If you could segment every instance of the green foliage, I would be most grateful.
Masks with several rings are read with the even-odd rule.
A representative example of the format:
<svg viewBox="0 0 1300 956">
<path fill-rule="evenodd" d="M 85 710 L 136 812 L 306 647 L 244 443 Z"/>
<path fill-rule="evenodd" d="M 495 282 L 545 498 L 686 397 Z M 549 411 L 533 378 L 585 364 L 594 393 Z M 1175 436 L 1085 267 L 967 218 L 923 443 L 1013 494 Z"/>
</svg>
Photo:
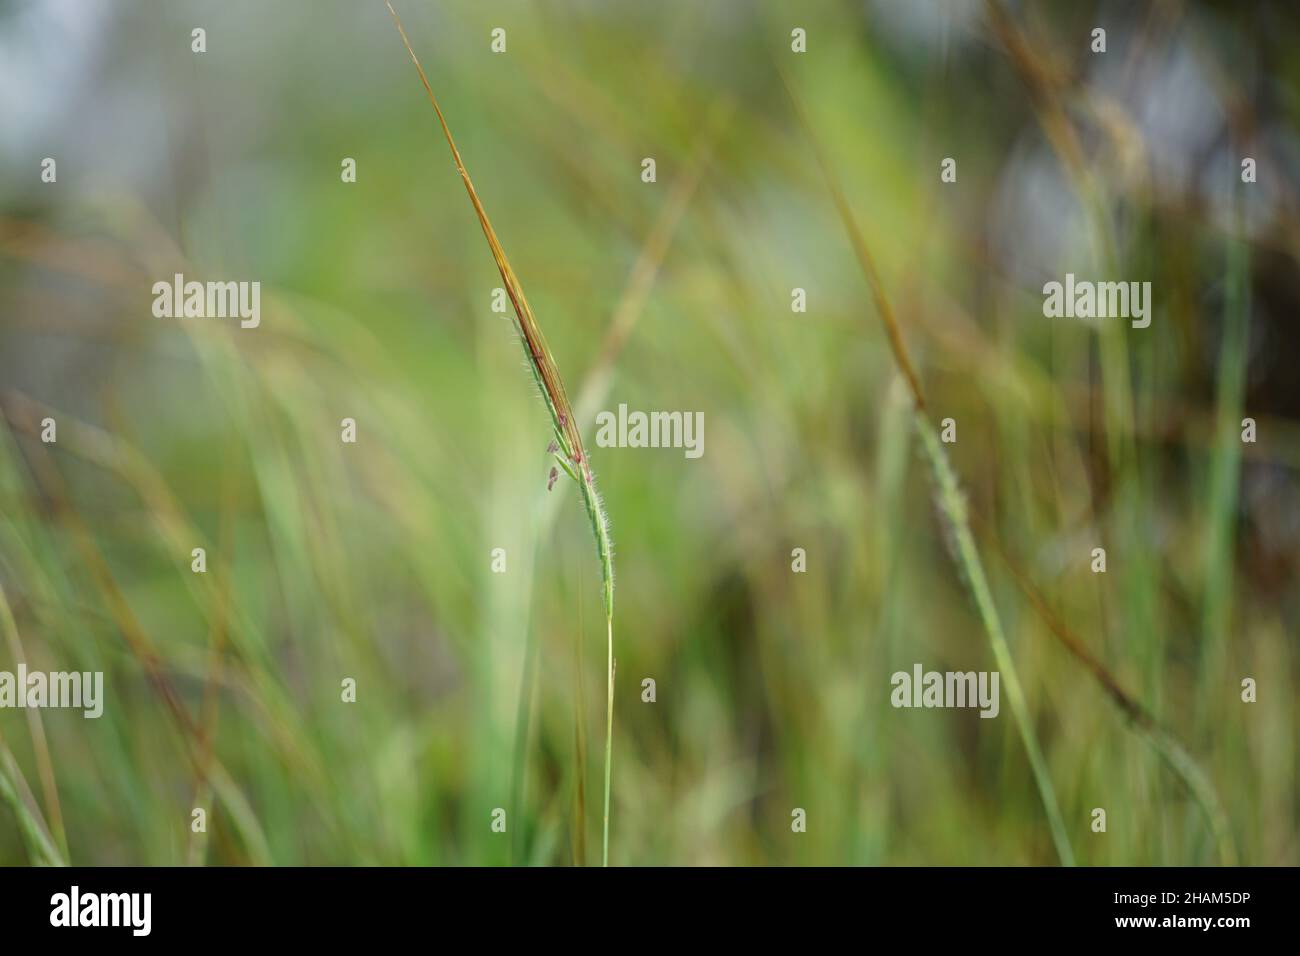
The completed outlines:
<svg viewBox="0 0 1300 956">
<path fill-rule="evenodd" d="M 1089 86 L 1095 70 L 1123 70 L 1123 25 L 1111 27 L 1109 60 L 1088 60 L 1086 10 L 1046 10 L 919 37 L 880 4 L 801 3 L 809 53 L 791 54 L 783 5 L 742 26 L 706 2 L 605 5 L 396 4 L 575 400 L 566 420 L 509 316 L 490 309 L 500 274 L 381 4 L 333 4 L 303 44 L 300 4 L 214 6 L 203 59 L 159 39 L 189 36 L 185 11 L 115 8 L 85 62 L 120 131 L 92 138 L 75 110 L 41 98 L 58 145 L 33 134 L 0 154 L 0 577 L 13 617 L 0 664 L 105 672 L 105 716 L 0 710 L 0 864 L 593 864 L 605 822 L 589 795 L 608 788 L 610 864 L 1172 864 L 1296 864 L 1296 497 L 1300 434 L 1278 366 L 1299 273 L 1294 215 L 1279 199 L 1263 233 L 1122 163 L 1157 153 L 1131 102 Z M 618 406 L 703 410 L 709 445 L 698 461 L 660 449 L 592 449 L 619 543 L 619 644 L 613 676 L 613 550 L 590 472 L 573 463 L 573 432 L 592 445 L 594 412 Z M 1158 310 L 1147 330 L 1043 318 L 1033 251 L 1155 284 Z M 1243 49 L 1291 62 L 1294 36 L 1193 4 L 1132 34 L 1166 53 L 1199 36 L 1226 103 L 1247 103 Z M 890 675 L 919 661 L 942 670 L 1001 670 L 1010 704 L 999 718 L 890 707 Z M 177 273 L 262 281 L 262 325 L 150 317 L 149 284 Z M 870 289 L 781 74 L 799 95 L 874 258 Z M 59 155 L 59 185 L 39 189 L 32 172 L 49 151 Z M 1049 232 L 1016 232 L 1023 208 L 1048 208 Z M 1270 128 L 1295 130 L 1294 102 L 1275 96 Z M 958 420 L 958 442 L 938 444 L 929 422 Z M 510 52 L 490 53 L 489 29 L 505 25 Z M 1259 443 L 1238 441 L 1243 416 L 1259 419 Z M 899 314 L 882 332 L 877 286 Z M 958 182 L 939 182 L 943 156 L 958 157 Z M 1092 547 L 1108 548 L 1108 572 L 1089 572 Z M 595 734 L 619 760 L 587 760 Z M 169 92 L 144 116 L 139 88 Z M 1108 834 L 1088 829 L 1096 806 L 1108 808 Z M 791 808 L 808 810 L 807 833 L 790 832 Z M 339 442 L 342 418 L 357 420 L 357 444 Z M 1023 31 L 1019 59 L 1004 48 L 1007 28 Z M 357 182 L 339 181 L 343 156 L 357 158 Z M 808 312 L 789 311 L 793 287 L 808 290 Z M 38 438 L 46 415 L 58 419 L 57 444 Z M 640 182 L 643 157 L 657 159 L 658 183 Z M 508 834 L 489 829 L 495 807 L 508 809 Z M 1246 676 L 1259 681 L 1258 703 L 1239 700 Z M 189 570 L 193 547 L 207 549 L 207 573 Z M 197 806 L 208 808 L 206 835 L 189 827 Z"/>
</svg>

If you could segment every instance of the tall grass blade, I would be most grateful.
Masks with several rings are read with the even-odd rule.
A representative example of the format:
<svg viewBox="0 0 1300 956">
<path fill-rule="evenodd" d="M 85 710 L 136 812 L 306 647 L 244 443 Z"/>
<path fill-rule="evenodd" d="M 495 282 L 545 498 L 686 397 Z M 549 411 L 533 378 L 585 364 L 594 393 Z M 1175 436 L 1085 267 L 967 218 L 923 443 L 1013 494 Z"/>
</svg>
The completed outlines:
<svg viewBox="0 0 1300 956">
<path fill-rule="evenodd" d="M 36 806 L 35 801 L 15 759 L 5 743 L 0 738 L 0 801 L 8 805 L 14 814 L 34 865 L 65 866 L 66 861 L 55 844 Z"/>
<path fill-rule="evenodd" d="M 1230 237 L 1227 246 L 1227 266 L 1223 343 L 1220 351 L 1216 403 L 1215 440 L 1211 454 L 1208 521 L 1209 529 L 1204 560 L 1205 588 L 1202 612 L 1203 648 L 1200 677 L 1211 681 L 1221 669 L 1230 617 L 1234 564 L 1235 532 L 1243 444 L 1239 433 L 1244 401 L 1249 328 L 1249 250 L 1246 240 L 1239 235 Z M 1201 723 L 1203 728 L 1210 714 L 1203 712 Z"/>
<path fill-rule="evenodd" d="M 385 1 L 434 110 L 515 311 L 518 332 L 532 371 L 551 417 L 558 450 L 554 453 L 558 464 L 579 486 L 595 539 L 602 572 L 602 594 L 607 623 L 607 706 L 602 863 L 608 866 L 608 840 L 611 776 L 614 669 L 612 626 L 614 580 L 612 550 L 607 521 L 573 411 L 556 364 L 519 281 L 508 260 L 475 189 L 438 102 L 392 3 Z"/>
<path fill-rule="evenodd" d="M 1023 745 L 1027 755 L 1060 862 L 1071 867 L 1075 862 L 1049 774 L 1032 725 L 1031 717 L 967 519 L 965 500 L 933 425 L 926 414 L 923 393 L 870 250 L 792 85 L 782 72 L 789 97 L 813 147 L 841 219 L 872 292 L 895 362 L 905 379 L 914 402 L 914 418 L 937 489 L 939 507 L 955 549 L 955 558 L 970 588 L 1004 682 Z"/>
</svg>

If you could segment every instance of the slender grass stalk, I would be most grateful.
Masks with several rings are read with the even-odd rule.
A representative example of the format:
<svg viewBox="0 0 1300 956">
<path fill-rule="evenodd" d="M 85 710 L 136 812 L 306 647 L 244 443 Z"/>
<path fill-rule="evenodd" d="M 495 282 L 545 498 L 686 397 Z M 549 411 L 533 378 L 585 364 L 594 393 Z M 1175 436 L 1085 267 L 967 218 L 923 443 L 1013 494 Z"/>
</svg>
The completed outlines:
<svg viewBox="0 0 1300 956">
<path fill-rule="evenodd" d="M 1107 323 L 1097 333 L 1105 455 L 1112 499 L 1109 519 L 1110 533 L 1126 556 L 1127 572 L 1119 585 L 1126 632 L 1146 636 L 1133 646 L 1144 678 L 1143 689 L 1148 706 L 1157 714 L 1162 710 L 1164 672 L 1162 663 L 1166 635 L 1151 596 L 1159 591 L 1159 575 L 1148 546 L 1152 534 L 1143 500 L 1144 478 L 1137 440 L 1139 394 L 1134 380 L 1127 332 L 1120 323 Z M 984 0 L 990 29 L 1028 91 L 1038 123 L 1078 200 L 1096 265 L 1105 274 L 1114 274 L 1120 267 L 1112 217 L 1096 167 L 1088 162 L 1086 149 L 1068 109 L 1068 81 L 1055 67 L 1050 46 L 1014 17 L 1001 0 Z"/>
<path fill-rule="evenodd" d="M 66 839 L 61 832 L 49 826 L 42 817 L 17 763 L 4 741 L 0 737 L 0 799 L 10 806 L 18 822 L 33 863 L 48 865 L 65 865 L 67 854 Z M 20 662 L 24 660 L 16 625 L 4 589 L 0 586 L 0 621 L 15 659 Z M 49 758 L 43 731 L 37 734 L 33 727 L 33 743 L 39 760 Z M 50 806 L 51 819 L 58 808 L 57 791 Z M 52 769 L 42 765 L 42 778 L 48 773 L 52 775 Z"/>
<path fill-rule="evenodd" d="M 895 361 L 908 386 L 914 404 L 913 415 L 936 486 L 939 509 L 954 546 L 954 557 L 971 591 L 1004 682 L 1017 726 L 1045 812 L 1058 857 L 1063 865 L 1074 866 L 1074 858 L 1042 752 L 1040 748 L 1016 670 L 969 525 L 965 501 L 954 472 L 925 409 L 924 396 L 871 252 L 790 81 L 782 70 L 786 89 L 817 157 L 841 219 L 870 288 Z"/>
<path fill-rule="evenodd" d="M 251 806 L 220 761 L 214 755 L 205 771 L 198 761 L 200 730 L 182 701 L 161 656 L 131 608 L 90 528 L 72 501 L 62 475 L 47 452 L 32 456 L 33 475 L 51 501 L 55 514 L 72 538 L 90 578 L 102 596 L 112 619 L 131 654 L 141 666 L 180 734 L 191 770 L 197 774 L 204 773 L 230 812 L 236 828 L 245 839 L 245 844 L 254 865 L 270 865 L 272 859 L 265 835 Z M 19 393 L 5 393 L 4 417 L 14 424 L 15 403 L 30 410 L 34 405 Z M 24 430 L 33 432 L 30 420 Z"/>
<path fill-rule="evenodd" d="M 45 807 L 49 822 L 49 834 L 65 859 L 69 852 L 52 760 L 39 709 L 29 707 L 26 711 L 30 735 L 45 802 Z M 0 585 L 0 620 L 10 652 L 17 664 L 25 663 L 25 655 L 15 620 L 3 587 Z"/>
<path fill-rule="evenodd" d="M 6 421 L 15 434 L 38 435 L 41 417 L 57 417 L 62 434 L 59 446 L 63 452 L 116 476 L 136 491 L 160 538 L 171 551 L 184 554 L 196 542 L 206 541 L 201 530 L 190 520 L 160 473 L 144 454 L 121 436 L 81 421 L 66 411 L 39 402 L 13 389 L 0 392 L 0 421 Z M 279 686 L 267 676 L 273 671 L 265 661 L 265 649 L 248 639 L 257 630 L 246 610 L 226 600 L 213 575 L 184 575 L 187 581 L 198 579 L 195 593 L 230 617 L 224 631 L 237 645 L 252 696 L 267 719 L 266 729 L 279 744 L 281 753 L 294 771 L 324 791 L 331 781 L 319 756 L 302 747 L 307 736 Z M 56 512 L 71 533 L 105 598 L 110 617 L 146 671 L 165 704 L 171 701 L 167 674 L 158 669 L 158 655 L 151 647 L 141 652 L 146 636 L 114 584 L 103 560 L 71 503 L 59 472 L 44 454 L 32 458 L 32 474 L 42 492 L 56 504 Z M 227 806 L 255 865 L 270 865 L 271 857 L 265 833 L 252 806 L 215 755 L 209 755 L 207 774 L 215 792 Z M 197 729 L 187 714 L 168 708 L 190 745 L 187 755 L 194 761 L 199 753 Z M 335 828 L 334 818 L 326 816 L 326 824 Z"/>
<path fill-rule="evenodd" d="M 714 152 L 716 142 L 732 111 L 732 103 L 725 99 L 718 102 L 697 144 L 694 156 L 683 176 L 676 180 L 668 200 L 642 246 L 606 331 L 596 360 L 579 389 L 575 403 L 579 421 L 589 420 L 608 396 L 616 360 L 625 347 L 641 314 L 672 240 Z M 580 866 L 585 859 L 585 836 L 581 823 L 586 819 L 585 804 L 586 729 L 585 696 L 581 666 L 582 622 L 579 602 L 575 642 L 576 692 L 575 743 L 577 766 L 575 863 Z M 526 769 L 525 753 L 532 716 L 533 672 L 537 667 L 536 633 L 529 633 L 516 726 L 514 777 L 522 783 Z M 539 493 L 538 540 L 545 537 L 554 521 L 560 499 L 548 493 Z"/>
<path fill-rule="evenodd" d="M 1210 455 L 1208 530 L 1204 560 L 1204 599 L 1202 609 L 1203 634 L 1200 679 L 1209 682 L 1221 669 L 1231 608 L 1236 520 L 1243 444 L 1239 434 L 1245 392 L 1250 310 L 1249 247 L 1240 233 L 1227 240 L 1226 283 L 1223 342 L 1220 350 L 1215 416 L 1215 444 Z M 1212 715 L 1202 707 L 1199 726 L 1203 729 Z M 1238 207 L 1238 229 L 1243 215 Z"/>
<path fill-rule="evenodd" d="M 587 748 L 586 694 L 583 677 L 582 658 L 582 623 L 581 602 L 580 598 L 577 602 L 576 613 L 578 624 L 574 637 L 574 668 L 576 687 L 576 696 L 574 728 L 575 762 L 575 777 L 576 785 L 573 853 L 575 866 L 584 866 L 586 859 L 586 782 Z"/>
<path fill-rule="evenodd" d="M 1064 649 L 1074 657 L 1094 678 L 1106 694 L 1126 717 L 1130 725 L 1182 781 L 1204 815 L 1216 844 L 1222 865 L 1233 866 L 1237 863 L 1236 851 L 1228 821 L 1216 791 L 1208 776 L 1179 740 L 1162 726 L 1146 706 L 1123 688 L 1119 681 L 1076 634 L 1052 610 L 1028 576 L 1002 548 L 995 548 L 1029 602 Z"/>
<path fill-rule="evenodd" d="M 43 728 L 35 722 L 31 726 L 32 744 L 39 762 L 47 799 L 53 795 L 48 811 L 52 821 L 60 821 L 58 830 L 46 824 L 19 766 L 3 737 L 0 737 L 0 800 L 12 809 L 33 864 L 63 867 L 68 859 L 68 840 L 62 831 L 60 818 L 55 816 L 59 809 L 59 793 L 53 788 L 53 766 L 49 764 L 49 753 Z M 14 620 L 4 588 L 0 586 L 0 621 L 13 656 L 20 664 L 23 660 L 22 645 L 18 638 L 18 624 Z M 26 713 L 36 714 L 35 708 Z"/>
<path fill-rule="evenodd" d="M 56 846 L 36 806 L 35 801 L 16 761 L 4 741 L 0 738 L 0 801 L 9 805 L 15 815 L 33 864 L 37 865 L 60 866 L 66 865 L 66 861 Z"/>
<path fill-rule="evenodd" d="M 1059 858 L 1064 865 L 1073 866 L 1074 858 L 1044 759 L 1039 746 L 1014 662 L 1009 649 L 970 528 L 964 496 L 932 423 L 919 410 L 916 414 L 917 427 L 936 483 L 940 509 L 947 519 L 958 564 L 965 576 L 983 623 L 1004 683 L 1024 748 L 1042 800 Z"/>
<path fill-rule="evenodd" d="M 551 416 L 556 445 L 553 456 L 564 472 L 578 484 L 592 528 L 602 571 L 602 594 L 607 624 L 607 718 L 605 756 L 602 864 L 608 866 L 608 839 L 611 783 L 612 731 L 615 667 L 613 653 L 613 563 L 608 524 L 574 414 L 557 367 L 519 281 L 508 260 L 475 189 L 430 84 L 391 2 L 385 0 L 405 47 L 416 68 L 429 100 L 432 105 L 515 311 L 518 332 L 541 395 Z"/>
</svg>

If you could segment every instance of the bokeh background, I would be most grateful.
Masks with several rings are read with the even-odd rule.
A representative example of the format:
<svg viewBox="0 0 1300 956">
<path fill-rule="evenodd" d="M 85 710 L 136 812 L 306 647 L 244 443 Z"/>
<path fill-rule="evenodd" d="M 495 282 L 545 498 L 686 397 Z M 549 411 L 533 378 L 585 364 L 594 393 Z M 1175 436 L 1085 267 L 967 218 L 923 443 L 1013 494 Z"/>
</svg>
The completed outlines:
<svg viewBox="0 0 1300 956">
<path fill-rule="evenodd" d="M 1297 863 L 1297 566 L 1300 561 L 1300 379 L 1296 374 L 1300 244 L 1300 19 L 1285 3 L 665 2 L 400 2 L 396 4 L 577 406 L 615 535 L 617 672 L 610 862 L 621 864 L 1052 864 L 1059 860 L 1004 689 L 1001 716 L 889 707 L 895 670 L 995 670 L 990 645 L 951 552 L 902 381 L 813 147 L 811 128 L 870 245 L 934 416 L 958 422 L 952 456 L 1075 857 L 1084 864 Z M 157 2 L 0 0 L 0 669 L 104 670 L 105 715 L 0 710 L 0 862 L 279 864 L 565 864 L 598 862 L 606 663 L 599 566 L 575 486 L 546 491 L 550 431 L 510 323 L 490 306 L 500 280 L 394 23 L 380 0 Z M 1043 318 L 1041 286 L 1065 275 L 1153 283 L 1152 326 Z M 262 282 L 262 324 L 153 318 L 151 284 L 174 274 Z M 594 447 L 594 413 L 618 406 L 705 413 L 705 453 Z M 1173 768 L 1152 735 L 1176 740 L 1192 767 Z M 57 445 L 36 437 L 45 415 L 58 420 Z M 1258 182 L 1241 183 L 1240 157 L 1257 160 Z M 193 547 L 207 548 L 208 573 L 190 572 Z M 357 420 L 357 444 L 340 442 L 341 418 Z M 57 184 L 40 182 L 42 158 L 57 159 Z M 940 183 L 942 158 L 957 159 L 957 183 Z M 807 54 L 790 52 L 792 28 L 807 30 Z M 1258 442 L 1239 441 L 1244 416 L 1257 420 Z M 207 833 L 191 832 L 192 808 L 207 808 Z M 492 28 L 507 30 L 507 53 L 490 52 Z M 1088 568 L 1096 546 L 1107 548 L 1107 574 Z M 491 549 L 506 549 L 507 573 L 491 573 Z M 340 182 L 342 158 L 357 160 L 357 182 Z M 206 29 L 207 53 L 191 53 L 192 28 Z M 656 158 L 657 183 L 641 182 L 642 158 Z M 792 573 L 791 549 L 806 549 L 807 573 Z M 807 811 L 807 833 L 791 832 L 791 809 Z M 1258 702 L 1241 702 L 1244 677 L 1258 681 Z"/>
</svg>

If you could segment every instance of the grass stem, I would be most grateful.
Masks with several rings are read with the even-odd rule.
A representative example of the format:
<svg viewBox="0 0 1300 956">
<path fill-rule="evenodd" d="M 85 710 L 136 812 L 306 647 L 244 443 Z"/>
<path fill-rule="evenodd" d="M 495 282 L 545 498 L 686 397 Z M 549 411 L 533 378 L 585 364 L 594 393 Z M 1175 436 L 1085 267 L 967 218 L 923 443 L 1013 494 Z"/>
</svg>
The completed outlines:
<svg viewBox="0 0 1300 956">
<path fill-rule="evenodd" d="M 474 186 L 423 68 L 391 3 L 385 0 L 406 49 L 414 64 L 429 101 L 436 114 L 456 167 L 478 219 L 515 311 L 518 333 L 540 393 L 550 414 L 557 448 L 553 456 L 566 474 L 578 483 L 593 531 L 602 571 L 602 595 L 607 623 L 609 673 L 606 738 L 604 813 L 602 859 L 607 866 L 611 768 L 614 679 L 612 623 L 614 575 L 608 521 L 603 509 L 575 415 L 549 347 Z"/>
</svg>

